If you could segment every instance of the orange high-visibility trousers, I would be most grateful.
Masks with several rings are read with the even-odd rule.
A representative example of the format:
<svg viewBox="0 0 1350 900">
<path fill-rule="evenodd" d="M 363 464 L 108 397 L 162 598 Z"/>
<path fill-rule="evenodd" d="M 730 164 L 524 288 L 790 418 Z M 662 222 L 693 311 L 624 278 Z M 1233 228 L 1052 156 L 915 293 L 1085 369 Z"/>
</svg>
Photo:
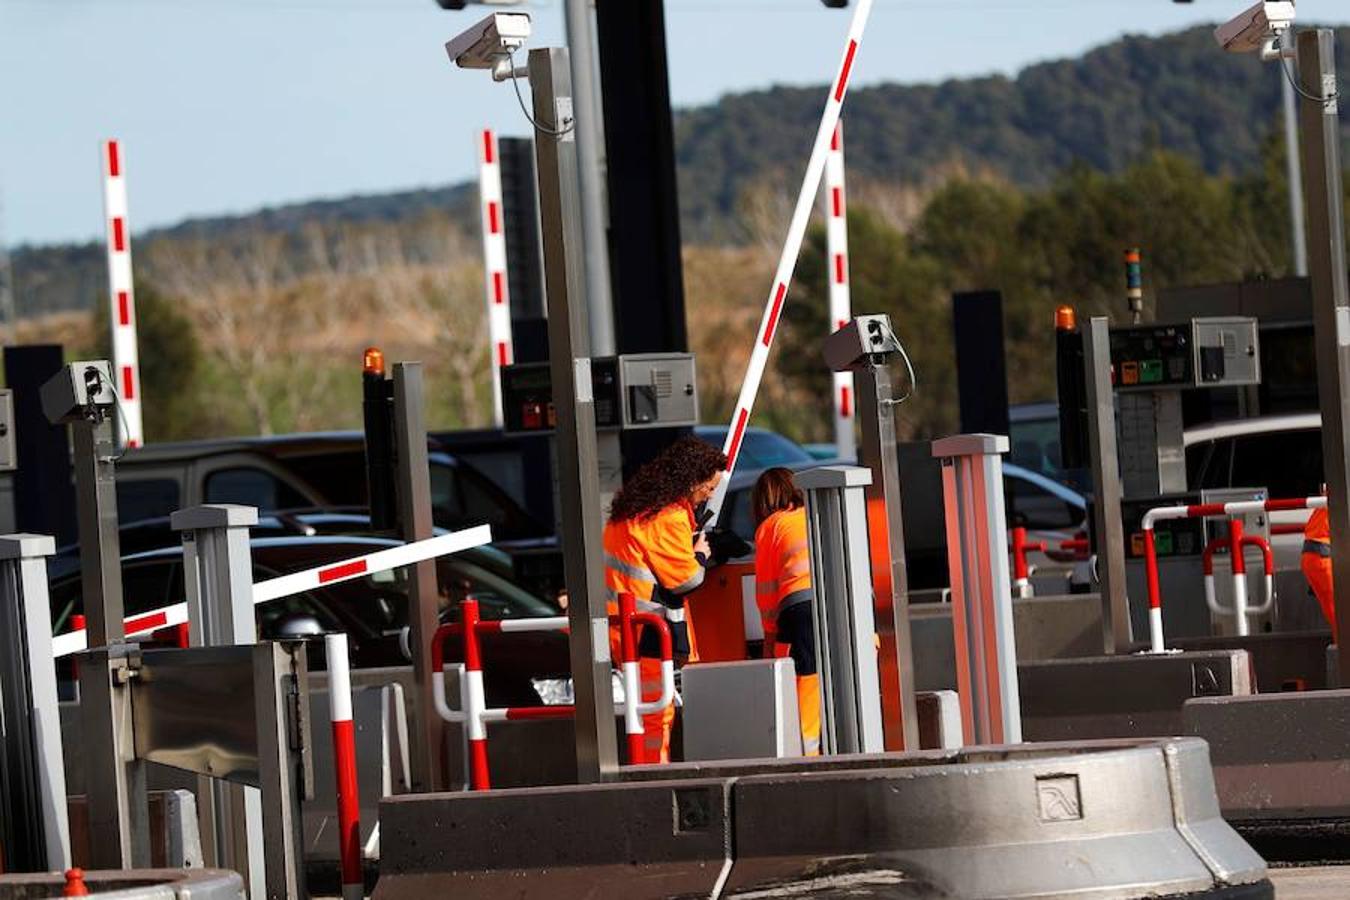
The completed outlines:
<svg viewBox="0 0 1350 900">
<path fill-rule="evenodd" d="M 819 756 L 821 727 L 820 708 L 821 703 L 819 674 L 796 677 L 796 685 L 800 725 L 804 756 Z"/>
<path fill-rule="evenodd" d="M 1304 552 L 1301 557 L 1301 568 L 1332 631 L 1334 642 L 1337 638 L 1337 628 L 1331 558 L 1314 553 Z"/>
<path fill-rule="evenodd" d="M 668 763 L 670 759 L 670 744 L 671 732 L 675 714 L 673 704 L 663 709 L 643 716 L 644 736 L 643 744 L 644 756 L 643 763 Z M 650 700 L 659 697 L 662 689 L 661 660 L 642 656 L 639 660 L 639 676 L 643 698 Z"/>
</svg>

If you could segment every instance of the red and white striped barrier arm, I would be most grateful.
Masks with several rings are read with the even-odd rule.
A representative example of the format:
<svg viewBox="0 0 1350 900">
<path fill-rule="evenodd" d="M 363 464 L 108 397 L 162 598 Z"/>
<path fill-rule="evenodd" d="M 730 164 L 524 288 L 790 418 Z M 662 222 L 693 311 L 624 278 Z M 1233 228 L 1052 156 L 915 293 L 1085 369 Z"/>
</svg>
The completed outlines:
<svg viewBox="0 0 1350 900">
<path fill-rule="evenodd" d="M 851 306 L 846 211 L 845 168 L 842 120 L 836 124 L 826 159 L 823 201 L 827 227 L 827 241 L 829 292 L 829 316 L 831 333 L 846 326 L 852 316 Z M 833 377 L 833 395 L 836 454 L 841 459 L 855 459 L 857 454 L 854 426 L 854 383 L 852 372 L 834 372 Z"/>
<path fill-rule="evenodd" d="M 1214 539 L 1207 544 L 1202 554 L 1202 565 L 1206 603 L 1211 612 L 1217 615 L 1234 617 L 1237 635 L 1244 636 L 1251 632 L 1247 616 L 1265 614 L 1273 607 L 1275 567 L 1273 553 L 1268 542 L 1260 536 L 1243 534 L 1242 518 L 1230 520 L 1228 537 Z M 1260 606 L 1252 607 L 1248 603 L 1245 551 L 1251 546 L 1262 552 L 1264 601 Z M 1228 549 L 1234 602 L 1232 607 L 1225 607 L 1218 601 L 1214 570 L 1215 554 L 1222 549 Z"/>
<path fill-rule="evenodd" d="M 483 129 L 478 136 L 481 217 L 483 241 L 485 284 L 491 353 L 492 385 L 496 426 L 500 428 L 503 422 L 500 369 L 513 361 L 513 352 L 507 269 L 507 256 L 502 199 L 502 183 L 497 138 L 492 129 Z"/>
<path fill-rule="evenodd" d="M 359 804 L 348 643 L 346 634 L 330 634 L 325 636 L 325 656 L 327 668 L 336 782 L 338 817 L 338 832 L 343 900 L 363 900 L 362 849 L 360 839 Z"/>
<path fill-rule="evenodd" d="M 871 9 L 873 0 L 857 0 L 840 62 L 833 78 L 785 242 L 768 296 L 747 369 L 733 413 L 723 450 L 728 459 L 727 476 L 734 470 L 750 415 L 759 389 L 809 220 L 815 196 L 820 185 L 830 144 L 839 120 L 849 81 Z M 724 477 L 706 505 L 713 522 L 717 521 L 729 484 L 729 477 Z"/>
<path fill-rule="evenodd" d="M 330 564 L 262 581 L 253 585 L 253 604 L 258 605 L 291 595 L 387 570 L 398 568 L 489 543 L 492 539 L 490 526 L 483 525 L 450 533 Z M 124 628 L 128 637 L 187 622 L 187 603 L 181 603 L 124 619 Z M 85 629 L 71 631 L 53 638 L 54 657 L 59 658 L 87 649 L 87 638 Z"/>
<path fill-rule="evenodd" d="M 137 447 L 144 444 L 133 278 L 124 152 L 118 140 L 106 140 L 100 146 L 103 183 L 112 355 L 116 387 L 125 421 L 121 438 L 126 446 Z"/>
<path fill-rule="evenodd" d="M 1149 606 L 1150 652 L 1159 653 L 1166 652 L 1163 625 L 1158 567 L 1154 532 L 1157 521 L 1192 518 L 1237 517 L 1253 513 L 1325 508 L 1328 499 L 1322 495 L 1303 498 L 1275 499 L 1169 506 L 1150 509 L 1142 516 L 1141 529 L 1143 533 Z M 1240 550 L 1235 556 L 1234 565 L 1245 569 Z M 1267 596 L 1268 603 L 1273 596 L 1273 592 Z M 1245 578 L 1243 588 L 1245 597 Z"/>
</svg>

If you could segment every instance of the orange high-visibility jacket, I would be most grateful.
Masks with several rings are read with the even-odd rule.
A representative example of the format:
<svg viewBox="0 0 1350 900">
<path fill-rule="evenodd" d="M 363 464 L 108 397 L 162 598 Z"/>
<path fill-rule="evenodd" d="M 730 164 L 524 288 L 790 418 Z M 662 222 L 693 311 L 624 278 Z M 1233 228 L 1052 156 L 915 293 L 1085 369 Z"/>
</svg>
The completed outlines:
<svg viewBox="0 0 1350 900">
<path fill-rule="evenodd" d="M 604 529 L 603 542 L 607 592 L 612 612 L 617 612 L 617 596 L 621 593 L 633 593 L 638 610 L 663 614 L 670 623 L 684 622 L 684 595 L 702 585 L 705 573 L 693 550 L 695 518 L 692 507 L 686 500 L 666 507 L 653 515 L 619 522 L 610 521 Z"/>
<path fill-rule="evenodd" d="M 1305 526 L 1303 552 L 1301 556 L 1301 568 L 1333 632 L 1333 640 L 1337 637 L 1334 588 L 1332 574 L 1329 521 L 1328 511 L 1324 508 L 1314 509 Z"/>
<path fill-rule="evenodd" d="M 812 586 L 808 557 L 806 517 L 804 507 L 774 512 L 758 526 L 755 534 L 756 588 L 757 604 L 765 620 L 767 640 L 770 627 L 775 631 L 778 616 L 786 606 L 809 600 Z"/>
</svg>

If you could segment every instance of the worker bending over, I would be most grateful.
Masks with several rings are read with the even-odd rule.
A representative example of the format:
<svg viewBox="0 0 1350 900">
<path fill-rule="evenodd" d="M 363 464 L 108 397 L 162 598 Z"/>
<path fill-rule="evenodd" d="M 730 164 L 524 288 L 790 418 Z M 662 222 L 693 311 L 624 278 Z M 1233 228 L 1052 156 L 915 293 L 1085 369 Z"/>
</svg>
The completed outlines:
<svg viewBox="0 0 1350 900">
<path fill-rule="evenodd" d="M 808 555 L 806 519 L 803 494 L 795 485 L 790 470 L 779 467 L 766 470 L 755 483 L 752 500 L 755 522 L 755 570 L 757 603 L 765 622 L 765 649 L 767 655 L 790 655 L 795 665 L 799 715 L 804 752 L 809 756 L 820 755 L 820 690 L 816 664 L 816 646 L 812 607 L 813 590 Z"/>
<path fill-rule="evenodd" d="M 1337 639 L 1337 627 L 1332 572 L 1331 548 L 1328 511 L 1325 507 L 1313 510 L 1305 526 L 1303 550 L 1301 557 L 1301 568 L 1332 631 L 1334 643 Z"/>
<path fill-rule="evenodd" d="M 618 615 L 617 600 L 620 593 L 632 593 L 639 611 L 663 614 L 671 630 L 677 658 L 688 655 L 688 634 L 685 622 L 685 596 L 702 585 L 710 554 L 706 537 L 696 530 L 695 508 L 710 497 L 726 469 L 727 459 L 719 450 L 693 437 L 678 440 L 628 478 L 614 498 L 603 536 L 609 615 Z M 668 763 L 673 707 L 644 716 L 644 759 L 630 762 Z M 651 629 L 644 629 L 639 645 L 639 668 L 643 697 L 661 692 L 660 643 Z M 618 632 L 612 625 L 610 635 L 613 658 L 619 659 Z"/>
</svg>

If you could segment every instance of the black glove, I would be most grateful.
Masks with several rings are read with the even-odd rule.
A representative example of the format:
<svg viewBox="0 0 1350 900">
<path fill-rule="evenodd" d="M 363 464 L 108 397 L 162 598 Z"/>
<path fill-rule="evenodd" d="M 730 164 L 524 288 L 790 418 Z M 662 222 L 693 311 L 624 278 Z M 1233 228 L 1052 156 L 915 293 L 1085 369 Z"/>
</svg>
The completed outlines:
<svg viewBox="0 0 1350 900">
<path fill-rule="evenodd" d="M 718 526 L 709 529 L 705 532 L 711 553 L 710 564 L 714 566 L 724 564 L 729 560 L 750 555 L 753 551 L 752 545 L 729 529 Z"/>
</svg>

